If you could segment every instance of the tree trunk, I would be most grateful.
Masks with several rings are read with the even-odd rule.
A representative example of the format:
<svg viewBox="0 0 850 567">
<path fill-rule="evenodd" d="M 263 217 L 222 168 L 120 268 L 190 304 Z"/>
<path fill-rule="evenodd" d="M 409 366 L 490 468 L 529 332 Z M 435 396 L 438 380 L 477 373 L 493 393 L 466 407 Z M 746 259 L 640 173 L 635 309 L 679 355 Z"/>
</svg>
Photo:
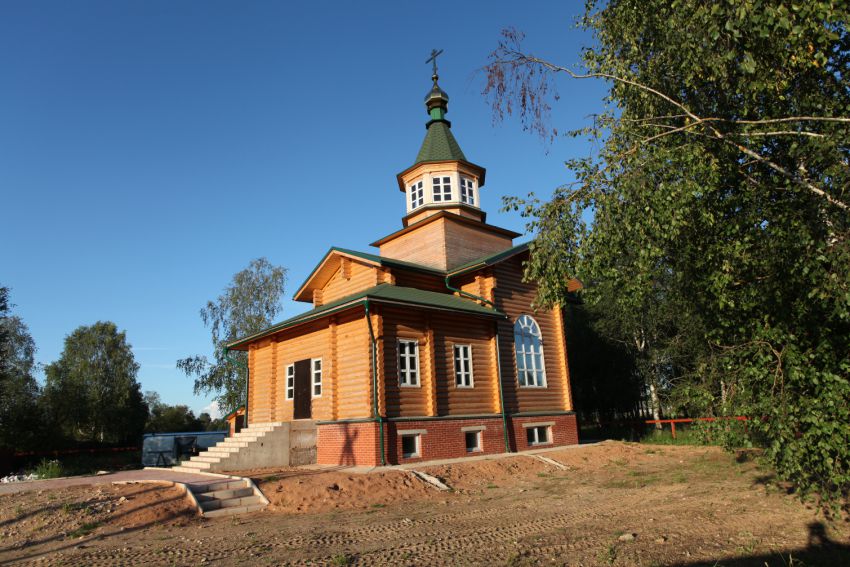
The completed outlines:
<svg viewBox="0 0 850 567">
<path fill-rule="evenodd" d="M 651 407 L 653 418 L 656 421 L 661 419 L 660 406 L 660 402 L 656 385 L 654 379 L 650 379 L 649 384 Z M 662 424 L 660 423 L 655 423 L 655 430 L 662 430 Z"/>
</svg>

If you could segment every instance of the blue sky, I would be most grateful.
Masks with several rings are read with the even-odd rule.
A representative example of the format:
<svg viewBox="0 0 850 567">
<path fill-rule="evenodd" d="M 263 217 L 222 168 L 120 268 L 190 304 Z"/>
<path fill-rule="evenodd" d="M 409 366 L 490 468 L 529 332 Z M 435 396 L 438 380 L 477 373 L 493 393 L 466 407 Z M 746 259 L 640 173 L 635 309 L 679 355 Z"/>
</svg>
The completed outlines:
<svg viewBox="0 0 850 567">
<path fill-rule="evenodd" d="M 200 412 L 212 398 L 192 395 L 192 380 L 175 370 L 174 361 L 188 355 L 211 353 L 210 338 L 197 313 L 252 259 L 263 256 L 289 269 L 284 318 L 310 307 L 290 300 L 293 292 L 332 244 L 372 252 L 367 244 L 400 228 L 405 204 L 394 177 L 413 162 L 425 132 L 426 113 L 422 101 L 430 86 L 429 51 L 441 47 L 440 82 L 451 98 L 448 117 L 467 158 L 489 170 L 481 201 L 490 223 L 522 231 L 522 218 L 499 211 L 501 195 L 547 194 L 572 178 L 562 162 L 590 151 L 586 142 L 563 138 L 547 148 L 514 120 L 497 126 L 481 93 L 485 82 L 480 70 L 507 25 L 526 32 L 529 51 L 574 66 L 591 38 L 572 27 L 582 2 L 472 2 L 438 5 L 419 2 L 374 2 L 68 1 L 5 1 L 0 6 L 0 198 L 2 204 L 0 284 L 11 287 L 15 311 L 28 325 L 38 347 L 37 360 L 46 364 L 59 357 L 65 336 L 78 326 L 109 319 L 126 331 L 139 364 L 142 389 L 158 391 L 166 403 L 183 403 Z M 563 81 L 553 118 L 560 131 L 587 124 L 589 114 L 601 111 L 605 85 L 589 81 Z"/>
</svg>

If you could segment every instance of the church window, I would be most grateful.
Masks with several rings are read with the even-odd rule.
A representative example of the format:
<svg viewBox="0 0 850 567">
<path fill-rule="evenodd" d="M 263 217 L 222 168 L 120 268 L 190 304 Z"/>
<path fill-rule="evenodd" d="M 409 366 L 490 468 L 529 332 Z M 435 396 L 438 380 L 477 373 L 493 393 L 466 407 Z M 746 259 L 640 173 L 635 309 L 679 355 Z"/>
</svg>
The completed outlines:
<svg viewBox="0 0 850 567">
<path fill-rule="evenodd" d="M 537 322 L 530 315 L 521 315 L 514 324 L 514 331 L 517 377 L 520 386 L 529 387 L 546 387 L 546 380 L 542 344 L 542 336 Z"/>
<path fill-rule="evenodd" d="M 473 179 L 462 176 L 460 178 L 460 186 L 461 202 L 470 205 L 475 206 L 474 182 Z"/>
<path fill-rule="evenodd" d="M 447 176 L 432 177 L 433 195 L 433 202 L 445 202 L 450 201 L 452 196 L 451 185 L 451 178 Z"/>
<path fill-rule="evenodd" d="M 322 358 L 312 359 L 312 379 L 313 397 L 321 397 L 322 393 Z"/>
<path fill-rule="evenodd" d="M 421 179 L 419 181 L 411 185 L 410 188 L 411 210 L 419 207 L 424 204 L 424 196 L 423 183 Z"/>
<path fill-rule="evenodd" d="M 471 345 L 454 345 L 454 363 L 456 383 L 456 387 L 473 387 L 471 351 Z"/>
<path fill-rule="evenodd" d="M 402 386 L 419 386 L 419 356 L 418 341 L 414 340 L 400 340 L 398 342 L 398 352 L 399 384 Z"/>
<path fill-rule="evenodd" d="M 291 365 L 286 366 L 286 386 L 285 399 L 290 400 L 294 399 L 294 378 L 295 376 L 294 365 L 290 364 Z"/>
</svg>

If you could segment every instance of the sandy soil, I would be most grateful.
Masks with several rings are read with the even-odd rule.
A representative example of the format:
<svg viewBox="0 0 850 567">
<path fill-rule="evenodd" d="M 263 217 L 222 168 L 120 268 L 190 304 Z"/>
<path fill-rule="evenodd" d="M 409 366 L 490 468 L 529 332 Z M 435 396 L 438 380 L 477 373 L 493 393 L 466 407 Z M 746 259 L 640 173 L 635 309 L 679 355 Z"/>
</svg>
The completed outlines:
<svg viewBox="0 0 850 567">
<path fill-rule="evenodd" d="M 332 565 L 754 565 L 850 565 L 850 524 L 843 520 L 831 523 L 775 484 L 768 472 L 753 461 L 738 462 L 735 457 L 714 448 L 652 446 L 609 442 L 601 445 L 545 453 L 569 468 L 565 471 L 528 456 L 425 468 L 454 487 L 450 492 L 435 491 L 401 470 L 367 475 L 293 470 L 267 471 L 253 475 L 274 504 L 266 511 L 230 519 L 210 520 L 188 517 L 166 489 L 147 486 L 74 489 L 0 497 L 0 562 L 43 565 L 268 565 L 291 564 Z M 145 502 L 155 503 L 149 515 L 124 514 L 125 506 Z M 82 538 L 72 531 L 91 521 L 103 522 Z M 55 525 L 49 518 L 65 514 L 69 517 Z M 74 502 L 87 502 L 85 508 L 75 509 Z M 118 505 L 121 495 L 131 499 Z"/>
</svg>

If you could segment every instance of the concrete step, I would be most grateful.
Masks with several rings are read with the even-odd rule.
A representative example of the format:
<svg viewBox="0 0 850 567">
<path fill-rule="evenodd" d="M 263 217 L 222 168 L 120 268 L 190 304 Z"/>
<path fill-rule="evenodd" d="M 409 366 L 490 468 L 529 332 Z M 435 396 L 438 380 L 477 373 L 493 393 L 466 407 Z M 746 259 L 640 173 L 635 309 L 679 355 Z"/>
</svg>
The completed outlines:
<svg viewBox="0 0 850 567">
<path fill-rule="evenodd" d="M 224 479 L 220 481 L 213 481 L 203 485 L 193 484 L 191 487 L 192 493 L 196 495 L 219 491 L 240 489 L 248 487 L 245 480 L 232 480 Z"/>
<path fill-rule="evenodd" d="M 206 515 L 206 511 L 216 510 L 224 508 L 235 508 L 253 505 L 262 505 L 263 501 L 257 496 L 252 495 L 250 496 L 235 498 L 221 499 L 199 502 L 200 506 Z"/>
<path fill-rule="evenodd" d="M 274 425 L 270 424 L 268 425 L 261 425 L 251 426 L 247 428 L 244 428 L 235 434 L 237 435 L 248 432 L 260 432 L 271 431 L 275 429 L 281 425 Z"/>
<path fill-rule="evenodd" d="M 189 461 L 182 462 L 180 466 L 171 468 L 174 470 L 180 470 L 184 472 L 196 472 L 199 470 L 205 470 L 211 468 L 211 463 L 209 462 L 191 460 Z"/>
<path fill-rule="evenodd" d="M 265 504 L 259 503 L 261 504 L 255 504 L 243 506 L 221 508 L 204 512 L 204 517 L 220 517 L 236 515 L 261 510 L 265 508 Z"/>
<path fill-rule="evenodd" d="M 234 453 L 238 453 L 240 448 L 238 447 L 217 447 L 213 449 L 208 449 L 198 456 L 211 457 L 219 457 L 225 459 Z"/>
<path fill-rule="evenodd" d="M 222 458 L 216 455 L 210 455 L 203 453 L 193 457 L 189 462 L 217 463 L 221 462 Z"/>
<path fill-rule="evenodd" d="M 252 442 L 257 440 L 265 436 L 266 432 L 262 432 L 258 433 L 254 432 L 249 434 L 238 434 L 226 440 L 222 443 L 228 444 L 228 441 L 246 442 Z"/>
<path fill-rule="evenodd" d="M 215 445 L 216 448 L 227 448 L 232 447 L 236 448 L 245 447 L 249 446 L 250 443 L 246 441 L 228 440 Z"/>
<path fill-rule="evenodd" d="M 214 500 L 219 500 L 235 498 L 242 498 L 254 495 L 253 488 L 241 486 L 243 487 L 232 489 L 226 489 L 200 493 L 195 493 L 196 499 L 200 502 L 206 502 Z"/>
</svg>

